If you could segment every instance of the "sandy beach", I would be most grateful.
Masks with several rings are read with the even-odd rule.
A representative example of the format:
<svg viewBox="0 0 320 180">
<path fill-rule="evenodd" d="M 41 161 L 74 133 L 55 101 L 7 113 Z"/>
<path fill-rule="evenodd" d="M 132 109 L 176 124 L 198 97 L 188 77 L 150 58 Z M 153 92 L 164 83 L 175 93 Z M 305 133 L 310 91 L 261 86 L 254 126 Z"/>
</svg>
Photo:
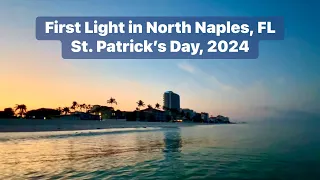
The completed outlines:
<svg viewBox="0 0 320 180">
<path fill-rule="evenodd" d="M 87 130 L 107 129 L 120 128 L 170 128 L 190 126 L 201 125 L 205 125 L 202 123 L 190 123 L 184 122 L 180 123 L 164 122 L 153 122 L 131 121 L 127 121 L 124 119 L 114 120 L 116 119 L 110 119 L 101 121 L 79 120 L 65 120 L 61 119 L 53 120 L 44 120 L 22 119 L 0 119 L 0 132 L 26 132 L 59 131 Z"/>
</svg>

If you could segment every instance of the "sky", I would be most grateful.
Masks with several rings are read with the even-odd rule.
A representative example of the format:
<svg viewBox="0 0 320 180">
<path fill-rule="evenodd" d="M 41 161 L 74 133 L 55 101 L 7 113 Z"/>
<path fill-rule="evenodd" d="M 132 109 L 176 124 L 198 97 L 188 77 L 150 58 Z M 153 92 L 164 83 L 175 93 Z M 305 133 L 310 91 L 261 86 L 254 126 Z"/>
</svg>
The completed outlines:
<svg viewBox="0 0 320 180">
<path fill-rule="evenodd" d="M 42 107 L 48 107 L 52 108 L 70 106 L 73 100 L 79 103 L 107 105 L 107 100 L 112 96 L 119 102 L 115 109 L 128 110 L 135 110 L 136 102 L 141 99 L 147 104 L 163 103 L 163 92 L 170 90 L 180 95 L 182 108 L 189 108 L 199 112 L 207 112 L 211 115 L 222 114 L 234 119 L 249 120 L 257 120 L 265 118 L 284 118 L 288 116 L 312 116 L 320 113 L 320 50 L 319 20 L 318 1 L 309 0 L 276 0 L 263 1 L 249 0 L 191 0 L 165 0 L 159 1 L 137 0 L 119 0 L 115 1 L 107 0 L 57 0 L 53 1 L 45 0 L 12 0 L 0 2 L 0 49 L 0 109 L 7 107 L 12 107 L 16 104 L 26 104 L 29 110 Z M 187 60 L 95 60 L 91 59 L 83 60 L 64 60 L 61 56 L 61 43 L 57 41 L 38 41 L 35 37 L 35 21 L 37 16 L 283 16 L 285 20 L 285 39 L 281 41 L 260 41 L 259 59 L 225 60 L 205 60 L 199 59 Z"/>
</svg>

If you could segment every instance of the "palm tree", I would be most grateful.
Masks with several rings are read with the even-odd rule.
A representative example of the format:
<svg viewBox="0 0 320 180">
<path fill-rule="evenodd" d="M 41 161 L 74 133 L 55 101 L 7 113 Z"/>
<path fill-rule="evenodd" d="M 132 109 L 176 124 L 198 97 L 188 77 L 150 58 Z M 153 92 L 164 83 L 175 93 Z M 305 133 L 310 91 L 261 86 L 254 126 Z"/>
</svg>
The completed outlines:
<svg viewBox="0 0 320 180">
<path fill-rule="evenodd" d="M 153 109 L 152 105 L 149 104 L 148 107 L 149 109 Z"/>
<path fill-rule="evenodd" d="M 88 111 L 91 111 L 92 107 L 89 103 L 86 107 L 88 113 Z"/>
<path fill-rule="evenodd" d="M 76 107 L 77 109 L 79 105 L 78 104 L 75 100 L 74 102 L 73 100 L 72 105 L 70 108 L 71 109 L 74 111 L 76 110 Z"/>
<path fill-rule="evenodd" d="M 87 104 L 82 104 L 80 105 L 79 106 L 81 113 L 83 108 L 85 111 L 87 106 L 85 105 Z"/>
<path fill-rule="evenodd" d="M 17 110 L 18 112 L 19 110 L 18 115 L 20 115 L 20 117 L 24 117 L 22 116 L 26 113 L 27 109 L 26 105 L 22 104 L 18 105 L 17 103 L 15 107 L 15 113 Z"/>
<path fill-rule="evenodd" d="M 63 113 L 64 111 L 65 115 L 69 113 L 70 113 L 70 108 L 68 107 L 64 107 L 62 110 Z"/>
<path fill-rule="evenodd" d="M 116 104 L 117 106 L 117 102 L 116 99 L 115 99 L 111 97 L 108 101 L 107 99 L 107 103 L 112 105 L 111 106 L 111 108 L 113 104 Z"/>
<path fill-rule="evenodd" d="M 156 109 L 160 109 L 160 104 L 158 103 L 156 103 L 155 106 Z"/>
<path fill-rule="evenodd" d="M 140 107 L 144 107 L 145 105 L 143 101 L 141 100 L 140 99 L 137 103 L 139 111 L 140 109 Z"/>
</svg>

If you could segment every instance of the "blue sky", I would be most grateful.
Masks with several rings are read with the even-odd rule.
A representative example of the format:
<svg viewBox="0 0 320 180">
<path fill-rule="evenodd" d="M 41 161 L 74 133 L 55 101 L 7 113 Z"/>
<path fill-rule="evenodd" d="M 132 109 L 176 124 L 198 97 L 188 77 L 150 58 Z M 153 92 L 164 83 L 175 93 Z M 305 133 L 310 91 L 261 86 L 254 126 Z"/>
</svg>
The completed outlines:
<svg viewBox="0 0 320 180">
<path fill-rule="evenodd" d="M 34 108 L 41 106 L 63 106 L 74 100 L 97 104 L 105 103 L 110 96 L 114 96 L 119 100 L 119 109 L 130 110 L 135 109 L 135 102 L 141 98 L 148 104 L 162 103 L 162 93 L 167 90 L 171 90 L 181 94 L 181 107 L 187 107 L 200 111 L 206 111 L 213 115 L 222 114 L 241 119 L 255 119 L 282 115 L 278 112 L 300 112 L 315 113 L 320 112 L 320 89 L 319 32 L 319 15 L 318 8 L 320 4 L 315 1 L 275 0 L 266 1 L 246 0 L 217 0 L 187 1 L 169 0 L 157 1 L 135 0 L 119 0 L 115 1 L 101 0 L 57 0 L 53 1 L 45 0 L 12 0 L 1 2 L 0 11 L 0 21 L 2 25 L 0 32 L 3 36 L 0 44 L 2 51 L 0 61 L 0 78 L 7 83 L 0 98 L 5 100 L 0 104 L 0 108 L 10 106 L 19 103 L 26 103 L 29 107 Z M 58 42 L 40 42 L 35 39 L 35 20 L 36 16 L 285 16 L 285 41 L 264 41 L 260 43 L 260 58 L 253 60 L 62 60 L 61 55 L 61 48 Z M 25 94 L 18 93 L 19 85 L 24 84 Z M 6 79 L 10 76 L 15 83 Z"/>
</svg>

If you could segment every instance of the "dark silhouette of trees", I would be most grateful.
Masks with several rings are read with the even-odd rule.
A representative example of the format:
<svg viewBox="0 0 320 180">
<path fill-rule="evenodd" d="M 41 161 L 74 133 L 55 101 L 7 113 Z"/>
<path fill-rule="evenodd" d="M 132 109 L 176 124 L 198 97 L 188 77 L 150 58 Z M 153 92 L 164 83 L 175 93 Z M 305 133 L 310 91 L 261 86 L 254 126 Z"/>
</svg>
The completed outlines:
<svg viewBox="0 0 320 180">
<path fill-rule="evenodd" d="M 114 104 L 118 105 L 117 104 L 116 98 L 115 100 L 112 96 L 108 101 L 107 99 L 107 103 L 112 105 L 110 106 L 113 107 L 113 103 Z"/>
<path fill-rule="evenodd" d="M 139 111 L 139 112 L 136 113 L 138 113 L 137 118 L 138 116 L 140 121 L 145 119 L 144 112 L 140 112 L 140 111 L 140 107 L 144 107 L 145 105 L 145 103 L 141 100 L 140 99 L 137 103 L 138 108 L 137 106 L 136 111 Z"/>
<path fill-rule="evenodd" d="M 119 117 L 122 117 L 122 113 L 119 109 L 115 111 L 115 115 L 116 119 L 119 119 Z"/>
<path fill-rule="evenodd" d="M 137 103 L 138 107 L 138 110 L 140 110 L 140 107 L 144 107 L 145 105 L 143 101 L 141 100 L 140 99 Z"/>
<path fill-rule="evenodd" d="M 21 117 L 23 117 L 25 114 L 27 110 L 27 109 L 26 105 L 22 104 L 18 105 L 20 104 L 17 104 L 14 109 L 15 109 L 15 112 L 19 111 L 18 112 L 17 114 Z"/>
<path fill-rule="evenodd" d="M 187 118 L 185 119 L 191 120 L 191 117 L 190 112 L 187 112 L 185 116 Z"/>
<path fill-rule="evenodd" d="M 202 117 L 201 119 L 201 114 L 200 113 L 196 113 L 192 119 L 194 122 L 203 122 Z"/>
<path fill-rule="evenodd" d="M 75 101 L 73 101 L 71 106 L 70 109 L 72 109 L 75 113 L 76 110 L 79 106 L 77 102 Z"/>
<path fill-rule="evenodd" d="M 183 112 L 182 110 L 180 114 L 182 118 L 185 116 L 184 110 Z"/>
<path fill-rule="evenodd" d="M 60 116 L 62 114 L 66 115 L 76 111 L 77 107 L 81 112 L 87 112 L 87 114 L 83 113 L 76 114 L 81 116 L 88 116 L 84 119 L 92 118 L 89 113 L 93 113 L 105 119 L 112 118 L 116 118 L 116 119 L 128 117 L 132 120 L 143 120 L 154 121 L 159 118 L 157 113 L 164 113 L 165 117 L 167 121 L 174 120 L 178 118 L 182 118 L 196 122 L 203 122 L 203 120 L 200 113 L 192 114 L 188 112 L 182 111 L 179 109 L 170 108 L 162 105 L 162 108 L 165 112 L 157 110 L 161 108 L 160 103 L 156 103 L 153 108 L 151 104 L 147 105 L 148 109 L 144 110 L 139 109 L 142 107 L 145 107 L 145 103 L 141 100 L 138 100 L 136 110 L 131 113 L 129 112 L 123 112 L 119 110 L 115 111 L 112 105 L 115 104 L 117 105 L 116 99 L 112 97 L 106 102 L 111 105 L 111 107 L 98 105 L 91 106 L 90 104 L 80 104 L 79 105 L 77 101 L 73 101 L 71 107 L 65 107 L 63 108 L 59 107 L 55 109 L 46 108 L 42 108 L 34 110 L 27 111 L 27 106 L 24 104 L 18 104 L 13 108 L 5 108 L 4 111 L 0 111 L 0 118 L 13 118 L 17 117 L 36 118 L 48 118 L 56 116 Z M 230 123 L 229 118 L 219 115 L 215 117 L 210 116 L 209 122 L 214 123 Z M 152 111 L 149 110 L 152 109 Z"/>
<path fill-rule="evenodd" d="M 45 108 L 39 108 L 41 109 L 31 110 L 26 113 L 26 118 L 39 119 L 49 119 L 55 116 L 59 116 L 60 115 L 60 111 L 55 109 Z"/>
<path fill-rule="evenodd" d="M 11 108 L 6 108 L 2 111 L 0 111 L 0 118 L 14 118 L 14 110 Z"/>
<path fill-rule="evenodd" d="M 155 106 L 156 109 L 160 109 L 160 104 L 158 103 L 156 103 Z"/>
<path fill-rule="evenodd" d="M 90 112 L 92 108 L 92 107 L 89 103 L 86 107 L 87 111 L 85 112 Z"/>
<path fill-rule="evenodd" d="M 62 112 L 66 115 L 71 112 L 69 107 L 64 107 L 62 110 Z"/>
<path fill-rule="evenodd" d="M 91 110 L 91 114 L 92 113 L 98 114 L 101 113 L 101 106 L 100 105 L 98 106 L 94 105 L 96 106 L 92 106 L 95 107 Z"/>
<path fill-rule="evenodd" d="M 63 109 L 60 107 L 59 107 L 55 110 L 58 110 L 60 113 L 61 115 L 63 113 Z"/>
<path fill-rule="evenodd" d="M 11 108 L 5 108 L 3 112 L 8 116 L 11 117 L 15 116 L 14 115 L 14 110 Z"/>
<path fill-rule="evenodd" d="M 175 108 L 172 108 L 168 110 L 170 111 L 172 116 L 174 120 L 176 120 L 178 115 L 180 114 L 180 111 L 179 110 Z"/>
<path fill-rule="evenodd" d="M 164 106 L 161 108 L 165 111 L 169 110 L 169 108 L 165 106 Z"/>
<path fill-rule="evenodd" d="M 87 106 L 86 106 L 85 102 L 84 104 L 80 104 L 79 106 L 81 113 L 83 109 L 84 110 L 86 111 Z"/>
<path fill-rule="evenodd" d="M 90 112 L 95 114 L 96 115 L 102 115 L 100 116 L 104 119 L 108 119 L 112 117 L 112 113 L 114 110 L 114 108 L 113 107 L 103 106 L 98 105 L 94 105 L 91 111 Z"/>
</svg>

